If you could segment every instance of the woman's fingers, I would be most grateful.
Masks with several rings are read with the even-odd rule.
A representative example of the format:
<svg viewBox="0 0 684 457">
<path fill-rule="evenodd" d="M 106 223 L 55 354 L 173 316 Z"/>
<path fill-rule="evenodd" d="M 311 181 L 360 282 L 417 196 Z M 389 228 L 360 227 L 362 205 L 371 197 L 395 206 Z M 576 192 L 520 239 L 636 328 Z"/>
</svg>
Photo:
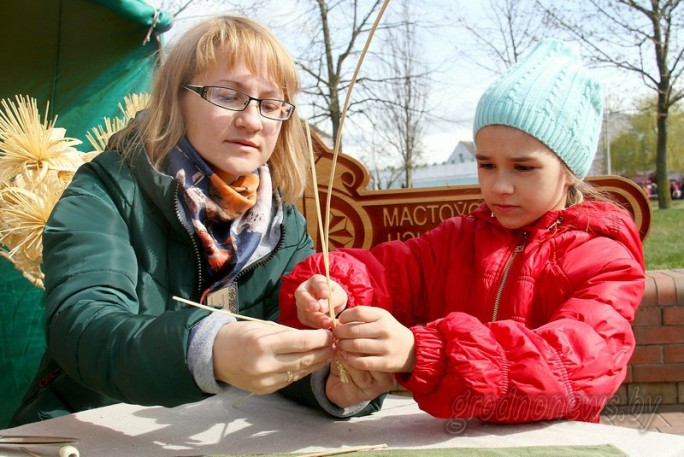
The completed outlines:
<svg viewBox="0 0 684 457">
<path fill-rule="evenodd" d="M 299 330 L 277 327 L 265 323 L 239 322 L 223 326 L 214 344 L 214 373 L 218 379 L 245 390 L 259 394 L 270 393 L 323 367 L 331 361 L 334 356 L 332 346 L 333 339 L 330 330 Z M 234 351 L 235 347 L 243 348 L 243 351 Z"/>
</svg>

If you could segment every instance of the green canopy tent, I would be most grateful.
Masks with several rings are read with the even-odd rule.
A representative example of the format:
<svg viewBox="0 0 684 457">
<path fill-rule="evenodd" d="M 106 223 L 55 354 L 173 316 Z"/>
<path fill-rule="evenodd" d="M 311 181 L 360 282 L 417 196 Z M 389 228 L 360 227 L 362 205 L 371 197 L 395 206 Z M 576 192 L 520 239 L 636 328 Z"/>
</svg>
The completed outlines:
<svg viewBox="0 0 684 457">
<path fill-rule="evenodd" d="M 4 24 L 0 28 L 0 98 L 14 100 L 15 95 L 27 95 L 36 99 L 42 114 L 49 101 L 49 118 L 58 115 L 57 127 L 66 128 L 66 136 L 80 139 L 85 143 L 77 148 L 84 152 L 94 149 L 86 140 L 86 133 L 96 126 L 103 124 L 103 118 L 119 115 L 119 105 L 127 94 L 147 92 L 160 47 L 159 35 L 171 27 L 172 16 L 153 7 L 150 0 L 1 0 L 0 12 Z M 43 292 L 32 285 L 8 261 L 0 257 L 0 390 L 0 428 L 6 426 L 34 375 L 45 347 L 43 320 Z"/>
</svg>

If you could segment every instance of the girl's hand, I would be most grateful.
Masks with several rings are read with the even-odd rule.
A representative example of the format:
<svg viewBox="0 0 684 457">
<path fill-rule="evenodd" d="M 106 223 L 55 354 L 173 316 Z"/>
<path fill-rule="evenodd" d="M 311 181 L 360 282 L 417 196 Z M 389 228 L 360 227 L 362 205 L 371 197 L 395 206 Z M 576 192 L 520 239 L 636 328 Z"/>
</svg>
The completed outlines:
<svg viewBox="0 0 684 457">
<path fill-rule="evenodd" d="M 351 367 L 346 367 L 347 377 L 350 382 L 344 383 L 341 380 L 339 370 L 336 363 L 331 363 L 331 371 L 326 384 L 326 395 L 330 401 L 342 408 L 352 406 L 365 401 L 369 401 L 375 398 L 379 395 L 390 390 L 393 385 L 393 375 L 389 373 L 361 371 Z"/>
<path fill-rule="evenodd" d="M 338 350 L 338 355 L 342 358 L 345 365 L 367 371 L 398 372 L 411 372 L 415 364 L 415 345 L 413 333 L 399 322 L 385 309 L 363 306 L 358 306 L 341 312 L 336 326 L 333 332 Z"/>
<path fill-rule="evenodd" d="M 299 379 L 329 364 L 334 356 L 332 346 L 333 341 L 331 332 L 326 330 L 302 330 L 290 329 L 259 322 L 235 322 L 222 327 L 216 337 L 213 348 L 213 362 L 215 379 L 256 394 L 266 394 L 274 392 Z"/>
<path fill-rule="evenodd" d="M 297 308 L 297 315 L 300 322 L 305 325 L 313 328 L 328 329 L 332 327 L 332 320 L 329 313 L 329 291 L 327 282 L 325 276 L 316 274 L 299 285 L 294 294 Z M 339 312 L 345 309 L 347 302 L 347 295 L 343 288 L 335 282 L 331 280 L 331 287 L 333 295 L 334 311 L 336 316 Z"/>
</svg>

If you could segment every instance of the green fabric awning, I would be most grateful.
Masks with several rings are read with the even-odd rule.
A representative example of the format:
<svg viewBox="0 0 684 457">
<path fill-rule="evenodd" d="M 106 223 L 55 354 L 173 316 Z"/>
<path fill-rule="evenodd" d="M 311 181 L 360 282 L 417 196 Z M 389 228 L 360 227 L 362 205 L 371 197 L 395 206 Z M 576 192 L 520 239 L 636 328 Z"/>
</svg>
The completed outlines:
<svg viewBox="0 0 684 457">
<path fill-rule="evenodd" d="M 172 18 L 168 13 L 156 11 L 146 0 L 2 0 L 0 8 L 3 25 L 0 29 L 0 44 L 3 70 L 0 74 L 0 98 L 12 98 L 19 93 L 37 98 L 39 110 L 44 111 L 46 102 L 50 102 L 50 116 L 58 114 L 57 126 L 66 128 L 68 136 L 86 141 L 85 133 L 103 122 L 103 118 L 119 114 L 118 105 L 128 93 L 147 92 L 159 49 L 155 36 L 171 28 Z M 89 151 L 91 146 L 85 143 L 80 150 Z"/>
<path fill-rule="evenodd" d="M 1 0 L 0 15 L 3 22 L 0 33 L 0 98 L 14 100 L 16 94 L 28 95 L 38 100 L 38 110 L 44 115 L 46 103 L 50 103 L 49 118 L 58 115 L 57 127 L 67 128 L 66 136 L 80 139 L 85 143 L 77 148 L 85 153 L 93 149 L 86 139 L 86 133 L 102 123 L 105 116 L 111 118 L 120 114 L 118 106 L 129 93 L 148 92 L 160 45 L 156 37 L 171 27 L 173 18 L 167 13 L 158 11 L 145 0 Z M 36 371 L 45 348 L 43 292 L 29 283 L 6 259 L 0 258 L 0 388 L 0 428 L 4 428 L 19 404 Z"/>
</svg>

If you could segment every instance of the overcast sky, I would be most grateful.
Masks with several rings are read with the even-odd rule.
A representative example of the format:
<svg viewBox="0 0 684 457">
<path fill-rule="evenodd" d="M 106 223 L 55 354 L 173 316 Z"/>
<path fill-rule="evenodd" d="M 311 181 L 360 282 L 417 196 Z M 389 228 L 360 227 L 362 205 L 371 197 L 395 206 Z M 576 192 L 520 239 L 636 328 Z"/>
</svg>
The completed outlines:
<svg viewBox="0 0 684 457">
<path fill-rule="evenodd" d="M 481 16 L 481 2 L 469 0 L 425 0 L 412 5 L 418 7 L 421 19 L 436 25 L 420 31 L 421 46 L 424 50 L 425 62 L 430 68 L 440 68 L 434 75 L 435 83 L 431 94 L 430 105 L 433 109 L 443 112 L 448 121 L 431 123 L 424 142 L 426 149 L 425 161 L 429 163 L 445 161 L 458 142 L 472 140 L 471 130 L 473 114 L 480 95 L 496 76 L 459 56 L 457 50 L 472 46 L 472 36 L 449 21 L 449 16 L 458 10 L 474 20 L 487 20 Z M 310 2 L 292 0 L 271 1 L 267 9 L 252 16 L 266 25 L 282 40 L 295 57 L 305 41 L 304 30 L 296 30 L 284 25 L 290 23 L 306 10 Z M 621 99 L 623 94 L 643 90 L 637 81 L 621 76 L 617 79 L 615 70 L 598 70 L 594 72 L 602 82 L 607 95 L 623 109 L 628 102 Z M 218 1 L 214 8 L 187 9 L 178 19 L 166 38 L 170 45 L 173 41 L 174 35 L 180 33 L 195 21 L 207 16 L 234 12 L 234 8 L 223 1 Z M 351 133 L 346 130 L 353 128 L 348 120 L 345 124 L 345 152 L 357 155 Z M 299 106 L 305 117 L 312 113 L 304 106 Z M 252 4 L 247 0 L 233 0 L 248 4 Z M 356 62 L 352 62 L 351 71 Z M 389 17 L 387 12 L 384 19 Z"/>
</svg>

